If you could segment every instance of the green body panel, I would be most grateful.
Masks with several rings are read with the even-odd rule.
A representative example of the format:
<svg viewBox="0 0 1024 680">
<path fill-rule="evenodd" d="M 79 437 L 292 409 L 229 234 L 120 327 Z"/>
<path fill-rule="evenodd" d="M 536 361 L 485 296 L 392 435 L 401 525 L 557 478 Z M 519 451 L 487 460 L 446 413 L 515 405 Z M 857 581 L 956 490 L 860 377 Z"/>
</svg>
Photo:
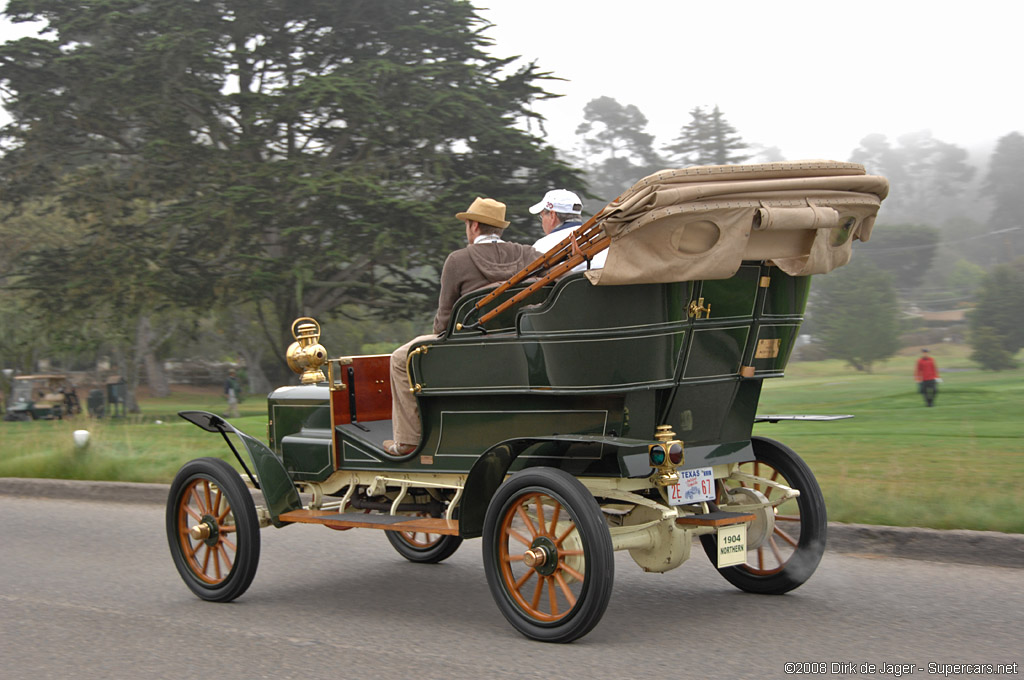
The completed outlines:
<svg viewBox="0 0 1024 680">
<path fill-rule="evenodd" d="M 809 290 L 809 277 L 792 278 L 774 267 L 745 263 L 731 279 L 627 286 L 593 286 L 582 274 L 565 277 L 485 324 L 486 333 L 472 327 L 477 315 L 473 305 L 486 291 L 469 294 L 457 302 L 446 337 L 426 342 L 427 352 L 413 355 L 410 366 L 423 422 L 422 447 L 406 461 L 391 461 L 383 455 L 379 443 L 391 437 L 390 420 L 339 425 L 336 429 L 338 452 L 333 452 L 326 385 L 281 388 L 269 397 L 271 447 L 295 481 L 323 481 L 336 469 L 470 474 L 469 480 L 490 479 L 482 492 L 510 470 L 537 465 L 558 467 L 578 476 L 645 477 L 652 472 L 645 453 L 657 426 L 668 423 L 686 446 L 685 468 L 751 460 L 750 438 L 763 379 L 782 375 L 798 333 Z M 696 318 L 687 311 L 693 303 L 711 307 L 710 315 Z M 468 485 L 463 507 L 467 512 L 475 496 Z"/>
<path fill-rule="evenodd" d="M 332 434 L 330 412 L 328 403 L 329 393 L 325 386 L 308 385 L 283 387 L 276 390 L 268 401 L 268 414 L 270 447 L 281 459 L 285 469 L 295 480 L 310 481 L 323 481 L 334 471 Z"/>
</svg>

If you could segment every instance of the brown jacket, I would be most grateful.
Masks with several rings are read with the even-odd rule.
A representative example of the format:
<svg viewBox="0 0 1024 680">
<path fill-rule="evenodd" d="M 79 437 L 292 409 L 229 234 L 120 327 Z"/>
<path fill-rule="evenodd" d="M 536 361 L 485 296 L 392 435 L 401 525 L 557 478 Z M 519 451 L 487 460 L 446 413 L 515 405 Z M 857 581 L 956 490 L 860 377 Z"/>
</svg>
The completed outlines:
<svg viewBox="0 0 1024 680">
<path fill-rule="evenodd" d="M 542 255 L 528 245 L 500 241 L 471 245 L 452 252 L 445 261 L 441 276 L 441 286 L 438 307 L 433 326 L 434 332 L 438 334 L 446 330 L 456 301 L 464 294 L 508 279 L 514 274 Z"/>
</svg>

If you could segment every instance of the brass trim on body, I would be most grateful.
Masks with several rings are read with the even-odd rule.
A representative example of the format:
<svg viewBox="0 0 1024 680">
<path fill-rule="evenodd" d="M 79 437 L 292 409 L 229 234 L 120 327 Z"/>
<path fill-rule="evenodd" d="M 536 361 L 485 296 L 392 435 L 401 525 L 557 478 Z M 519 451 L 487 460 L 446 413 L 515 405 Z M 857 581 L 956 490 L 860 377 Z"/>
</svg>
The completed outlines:
<svg viewBox="0 0 1024 680">
<path fill-rule="evenodd" d="M 740 372 L 740 376 L 744 378 L 753 378 L 755 375 L 755 366 L 742 366 Z"/>
<path fill-rule="evenodd" d="M 426 354 L 429 350 L 430 345 L 420 345 L 407 354 L 406 364 L 407 378 L 409 382 L 409 391 L 412 393 L 418 393 L 423 389 L 423 385 L 419 383 L 414 383 L 412 375 L 411 365 L 413 357 L 420 354 Z"/>
<path fill-rule="evenodd" d="M 778 357 L 780 349 L 780 338 L 764 338 L 758 340 L 754 356 L 754 358 L 759 359 L 774 358 Z"/>
<path fill-rule="evenodd" d="M 695 319 L 702 319 L 701 313 L 706 315 L 702 318 L 710 318 L 711 308 L 710 302 L 705 306 L 703 297 L 699 297 L 697 301 L 691 301 L 687 309 L 688 316 Z"/>
</svg>

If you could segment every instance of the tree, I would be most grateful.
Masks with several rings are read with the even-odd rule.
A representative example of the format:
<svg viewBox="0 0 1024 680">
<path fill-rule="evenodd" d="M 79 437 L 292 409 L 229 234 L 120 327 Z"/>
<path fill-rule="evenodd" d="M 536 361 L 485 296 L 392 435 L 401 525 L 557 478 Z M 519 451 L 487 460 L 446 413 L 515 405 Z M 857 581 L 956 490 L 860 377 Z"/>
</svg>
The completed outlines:
<svg viewBox="0 0 1024 680">
<path fill-rule="evenodd" d="M 990 160 L 989 167 L 982 189 L 984 194 L 993 197 L 994 207 L 988 222 L 992 232 L 1000 235 L 1001 250 L 999 259 L 1004 262 L 1011 260 L 1024 250 L 1024 203 L 1024 136 L 1017 132 L 1012 132 L 999 139 Z"/>
<path fill-rule="evenodd" d="M 898 309 L 893 303 L 895 295 L 890 276 L 870 264 L 857 261 L 826 276 L 815 277 L 812 289 L 812 303 L 809 307 L 808 318 L 813 319 L 817 336 L 828 356 L 842 359 L 859 371 L 871 372 L 872 363 L 892 356 L 898 349 L 899 324 Z"/>
<path fill-rule="evenodd" d="M 0 46 L 0 82 L 13 122 L 1 131 L 5 147 L 0 200 L 16 203 L 34 195 L 59 196 L 69 215 L 90 230 L 86 243 L 102 241 L 106 249 L 87 248 L 83 262 L 67 273 L 94 279 L 98 272 L 123 283 L 124 297 L 113 304 L 128 318 L 152 307 L 250 303 L 264 312 L 265 335 L 277 338 L 273 351 L 282 354 L 292 318 L 327 314 L 353 302 L 386 317 L 421 312 L 436 301 L 436 277 L 445 254 L 463 238 L 451 216 L 477 196 L 494 196 L 508 203 L 514 226 L 535 226 L 523 207 L 535 200 L 537 187 L 581 184 L 580 177 L 520 123 L 538 118 L 530 104 L 549 95 L 539 86 L 550 74 L 489 55 L 484 22 L 469 3 L 457 0 L 393 0 L 388 2 L 249 0 L 103 0 L 73 4 L 60 0 L 10 0 L 6 14 L 17 21 L 43 20 L 52 39 L 27 38 Z M 67 253 L 49 251 L 34 261 L 45 267 Z"/>
<path fill-rule="evenodd" d="M 673 144 L 664 148 L 679 165 L 718 165 L 742 163 L 752 156 L 740 152 L 748 150 L 748 145 L 742 141 L 735 128 L 726 121 L 717 104 L 709 114 L 704 107 L 698 106 L 690 111 L 691 121 L 681 128 L 679 135 Z"/>
<path fill-rule="evenodd" d="M 584 110 L 584 122 L 577 127 L 576 133 L 582 136 L 581 144 L 590 188 L 604 203 L 608 203 L 641 178 L 663 168 L 664 163 L 653 149 L 654 136 L 643 131 L 649 122 L 635 105 L 624 106 L 611 97 L 604 96 L 589 101 Z"/>
<path fill-rule="evenodd" d="M 869 172 L 884 175 L 890 182 L 890 193 L 883 206 L 885 220 L 894 222 L 942 224 L 946 220 L 960 215 L 976 169 L 967 162 L 968 154 L 963 148 L 935 139 L 928 130 L 903 135 L 897 138 L 897 146 L 892 146 L 885 135 L 871 134 L 862 139 L 861 146 L 852 153 L 850 160 L 864 165 Z"/>
<path fill-rule="evenodd" d="M 884 228 L 874 230 L 870 240 L 858 245 L 858 258 L 869 262 L 877 268 L 891 275 L 895 286 L 902 291 L 909 291 L 920 286 L 934 259 L 940 239 L 940 231 L 933 226 L 919 225 L 888 225 Z"/>
<path fill-rule="evenodd" d="M 999 265 L 992 269 L 982 281 L 978 290 L 976 307 L 969 314 L 970 337 L 969 341 L 974 351 L 972 358 L 993 371 L 1008 368 L 1013 356 L 1024 346 L 1024 298 L 1020 295 L 1024 287 L 1024 259 L 1019 259 L 1012 263 Z"/>
</svg>

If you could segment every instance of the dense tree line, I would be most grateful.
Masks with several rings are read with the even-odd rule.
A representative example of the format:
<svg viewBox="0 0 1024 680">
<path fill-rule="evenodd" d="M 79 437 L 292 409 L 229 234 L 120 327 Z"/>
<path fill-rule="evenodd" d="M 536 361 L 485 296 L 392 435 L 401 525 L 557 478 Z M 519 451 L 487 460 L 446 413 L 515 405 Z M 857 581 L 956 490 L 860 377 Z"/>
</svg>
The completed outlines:
<svg viewBox="0 0 1024 680">
<path fill-rule="evenodd" d="M 29 248 L 5 283 L 46 298 L 47 323 L 56 334 L 81 336 L 90 322 L 126 353 L 125 367 L 139 364 L 177 322 L 175 309 L 198 314 L 241 308 L 263 326 L 257 334 L 243 324 L 232 344 L 253 350 L 254 340 L 282 353 L 290 320 L 301 315 L 319 316 L 354 307 L 386 319 L 428 309 L 436 298 L 437 268 L 462 237 L 451 217 L 479 195 L 505 200 L 522 239 L 530 217 L 525 211 L 541 187 L 577 184 L 577 174 L 521 122 L 535 117 L 530 104 L 546 96 L 543 74 L 532 63 L 518 68 L 490 54 L 483 22 L 469 3 L 450 0 L 362 2 L 256 0 L 183 3 L 178 0 L 107 0 L 73 4 L 58 0 L 10 0 L 6 14 L 15 20 L 45 21 L 47 36 L 20 40 L 0 46 L 0 81 L 12 122 L 0 132 L 4 147 L 0 199 L 10 215 L 42 220 L 53 214 L 71 222 L 74 239 Z"/>
<path fill-rule="evenodd" d="M 604 204 L 647 174 L 666 167 L 780 160 L 778 152 L 745 142 L 718 106 L 694 105 L 673 139 L 659 145 L 639 107 L 602 96 L 585 105 L 574 150 L 555 150 L 535 134 L 533 102 L 552 96 L 543 88 L 552 74 L 492 54 L 485 24 L 469 2 L 455 0 L 334 1 L 228 0 L 186 4 L 177 0 L 100 0 L 85 4 L 55 0 L 10 0 L 5 14 L 16 21 L 43 21 L 45 34 L 0 45 L 0 92 L 12 122 L 0 131 L 0 238 L 0 361 L 29 371 L 42 350 L 55 359 L 111 354 L 133 386 L 142 379 L 160 386 L 159 358 L 173 351 L 216 352 L 244 359 L 256 390 L 284 377 L 262 375 L 280 369 L 290 321 L 303 314 L 324 318 L 353 348 L 406 339 L 434 307 L 439 266 L 463 236 L 451 217 L 479 194 L 508 202 L 512 239 L 533 240 L 537 228 L 525 210 L 543 189 L 565 186 Z M 948 290 L 963 291 L 958 304 L 985 303 L 1004 279 L 984 272 L 1023 253 L 1024 137 L 1014 131 L 1000 139 L 984 173 L 976 171 L 964 149 L 921 132 L 890 139 L 868 134 L 850 156 L 893 184 L 872 240 L 856 249 L 857 266 L 826 279 L 810 310 L 809 328 L 818 328 L 830 353 L 865 369 L 894 347 L 888 338 L 871 350 L 828 339 L 849 336 L 846 316 L 898 332 L 897 304 L 876 305 L 881 299 L 949 296 Z M 1014 328 L 974 322 L 972 339 L 1012 351 L 1024 314 Z"/>
</svg>

